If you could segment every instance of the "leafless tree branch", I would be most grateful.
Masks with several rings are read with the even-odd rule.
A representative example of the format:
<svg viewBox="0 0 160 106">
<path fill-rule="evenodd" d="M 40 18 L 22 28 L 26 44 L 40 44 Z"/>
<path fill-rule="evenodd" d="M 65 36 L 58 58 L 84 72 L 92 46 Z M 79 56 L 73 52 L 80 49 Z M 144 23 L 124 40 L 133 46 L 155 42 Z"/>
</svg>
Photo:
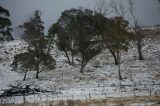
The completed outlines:
<svg viewBox="0 0 160 106">
<path fill-rule="evenodd" d="M 110 5 L 109 0 L 98 0 L 95 5 L 95 7 L 94 12 L 97 13 L 98 13 L 104 16 L 108 15 L 110 12 Z"/>
<path fill-rule="evenodd" d="M 117 15 L 118 15 L 124 18 L 126 13 L 125 7 L 123 3 L 120 1 L 116 1 L 112 0 L 110 4 L 113 12 Z"/>
</svg>

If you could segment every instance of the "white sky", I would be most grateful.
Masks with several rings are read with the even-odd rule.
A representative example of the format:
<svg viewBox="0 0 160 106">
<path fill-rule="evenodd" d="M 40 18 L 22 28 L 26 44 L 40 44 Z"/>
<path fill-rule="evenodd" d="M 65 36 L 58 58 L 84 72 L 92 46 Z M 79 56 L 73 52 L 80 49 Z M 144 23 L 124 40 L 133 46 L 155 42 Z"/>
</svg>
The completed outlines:
<svg viewBox="0 0 160 106">
<path fill-rule="evenodd" d="M 48 28 L 60 17 L 61 13 L 62 12 L 66 9 L 69 9 L 73 7 L 76 8 L 80 7 L 84 7 L 88 8 L 93 9 L 93 8 L 95 4 L 96 0 L 0 0 L 0 5 L 9 10 L 11 15 L 11 20 L 13 24 L 13 28 L 21 24 L 25 21 L 28 16 L 32 14 L 33 10 L 38 9 L 39 9 L 43 12 L 42 17 L 42 18 L 45 23 L 45 32 L 47 32 Z M 158 4 L 157 0 L 135 0 L 136 10 L 136 14 L 143 25 L 153 25 L 160 24 L 160 4 Z M 122 0 L 123 2 L 127 2 L 127 0 Z M 121 0 L 116 0 L 119 1 Z"/>
</svg>

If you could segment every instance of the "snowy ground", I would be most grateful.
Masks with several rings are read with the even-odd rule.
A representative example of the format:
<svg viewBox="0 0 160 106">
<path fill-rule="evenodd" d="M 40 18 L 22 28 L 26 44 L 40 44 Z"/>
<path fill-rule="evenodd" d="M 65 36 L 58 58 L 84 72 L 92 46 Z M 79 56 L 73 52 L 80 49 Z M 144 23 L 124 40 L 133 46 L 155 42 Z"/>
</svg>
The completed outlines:
<svg viewBox="0 0 160 106">
<path fill-rule="evenodd" d="M 35 75 L 34 72 L 30 72 L 27 77 L 26 81 L 22 82 L 23 74 L 11 71 L 10 63 L 12 63 L 14 55 L 19 53 L 24 52 L 27 46 L 24 41 L 17 40 L 12 42 L 8 42 L 0 45 L 0 61 L 1 59 L 0 68 L 0 93 L 3 93 L 3 90 L 10 88 L 10 85 L 14 85 L 20 83 L 28 84 L 32 84 L 31 88 L 40 88 L 40 89 L 52 91 L 52 93 L 42 93 L 34 95 L 23 96 L 18 96 L 6 98 L 0 98 L 0 103 L 23 103 L 25 99 L 25 101 L 30 102 L 52 100 L 64 100 L 71 99 L 76 100 L 81 99 L 79 100 L 92 99 L 102 99 L 112 97 L 124 97 L 147 96 L 160 96 L 160 46 L 159 39 L 156 38 L 155 40 L 151 40 L 145 41 L 144 52 L 143 50 L 145 60 L 141 61 L 137 60 L 137 50 L 132 46 L 128 53 L 122 53 L 122 60 L 121 69 L 123 80 L 119 82 L 118 77 L 117 66 L 115 65 L 112 57 L 107 50 L 102 53 L 96 57 L 89 63 L 85 69 L 84 75 L 79 73 L 79 66 L 73 67 L 69 66 L 66 62 L 67 60 L 62 53 L 55 49 L 52 54 L 57 61 L 57 69 L 49 71 L 40 73 L 40 79 L 34 79 Z"/>
</svg>

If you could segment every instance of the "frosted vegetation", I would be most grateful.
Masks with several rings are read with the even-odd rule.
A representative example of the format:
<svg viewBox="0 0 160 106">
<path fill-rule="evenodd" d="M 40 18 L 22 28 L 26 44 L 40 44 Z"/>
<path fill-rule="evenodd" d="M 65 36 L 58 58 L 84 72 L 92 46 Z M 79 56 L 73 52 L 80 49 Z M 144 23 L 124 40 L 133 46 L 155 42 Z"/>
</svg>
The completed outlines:
<svg viewBox="0 0 160 106">
<path fill-rule="evenodd" d="M 0 105 L 13 106 L 21 105 L 28 106 L 42 105 L 47 106 L 80 106 L 84 105 L 89 106 L 104 106 L 108 105 L 115 106 L 135 106 L 139 105 L 143 106 L 155 106 L 160 104 L 160 34 L 160 26 L 158 25 L 150 27 L 143 27 L 134 13 L 134 3 L 132 0 L 128 0 L 129 11 L 133 22 L 133 27 L 129 27 L 129 21 L 125 19 L 125 9 L 122 3 L 117 4 L 114 2 L 110 2 L 110 7 L 115 14 L 115 16 L 111 17 L 106 17 L 109 8 L 106 7 L 105 0 L 98 1 L 94 11 L 83 8 L 76 9 L 74 8 L 63 11 L 57 22 L 53 23 L 51 27 L 48 30 L 48 35 L 44 35 L 44 23 L 41 18 L 41 11 L 35 10 L 31 16 L 24 23 L 17 28 L 20 30 L 20 40 L 14 40 L 11 34 L 12 29 L 11 24 L 9 11 L 0 6 L 0 14 L 5 15 L 0 17 L 1 24 L 0 49 Z"/>
<path fill-rule="evenodd" d="M 145 58 L 145 60 L 141 61 L 137 60 L 137 54 L 136 50 L 133 45 L 130 50 L 129 48 L 129 52 L 122 55 L 122 60 L 121 67 L 123 79 L 122 81 L 119 81 L 117 71 L 117 67 L 114 63 L 113 57 L 111 55 L 108 50 L 104 50 L 103 52 L 92 59 L 86 67 L 83 75 L 79 73 L 79 66 L 71 66 L 67 64 L 67 59 L 62 52 L 55 48 L 52 52 L 52 56 L 57 60 L 56 68 L 55 70 L 45 71 L 41 73 L 39 79 L 35 79 L 34 76 L 35 76 L 34 71 L 29 72 L 26 81 L 22 81 L 23 79 L 23 74 L 12 71 L 8 66 L 12 63 L 14 55 L 25 51 L 27 46 L 25 42 L 20 40 L 10 42 L 1 44 L 1 59 L 2 60 L 1 67 L 0 75 L 1 83 L 0 82 L 1 93 L 3 93 L 5 89 L 9 89 L 11 86 L 9 85 L 16 85 L 20 84 L 24 85 L 28 84 L 32 88 L 37 88 L 41 90 L 47 90 L 52 92 L 50 93 L 40 93 L 33 95 L 17 96 L 11 97 L 1 98 L 1 103 L 23 103 L 24 101 L 29 102 L 35 103 L 39 101 L 58 100 L 75 100 L 102 99 L 116 97 L 135 97 L 139 96 L 142 97 L 155 96 L 159 96 L 160 94 L 159 66 L 159 57 L 160 59 L 159 53 L 160 49 L 159 40 L 158 41 L 159 35 L 154 39 L 146 40 L 145 43 L 146 44 L 143 51 Z"/>
</svg>

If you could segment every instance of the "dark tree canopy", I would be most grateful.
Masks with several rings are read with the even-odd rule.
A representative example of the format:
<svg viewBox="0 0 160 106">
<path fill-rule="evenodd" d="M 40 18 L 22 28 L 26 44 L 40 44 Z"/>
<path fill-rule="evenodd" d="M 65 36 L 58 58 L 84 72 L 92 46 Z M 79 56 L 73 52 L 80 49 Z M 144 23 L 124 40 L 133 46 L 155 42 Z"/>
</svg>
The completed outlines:
<svg viewBox="0 0 160 106">
<path fill-rule="evenodd" d="M 37 60 L 35 59 L 39 58 L 40 62 L 41 60 L 40 66 L 41 66 L 39 70 L 41 71 L 44 70 L 50 70 L 55 69 L 55 61 L 52 56 L 51 56 L 48 54 L 39 55 L 41 56 L 39 57 L 37 57 L 37 53 L 33 52 L 29 51 L 31 52 L 26 52 L 18 54 L 14 56 L 14 60 L 12 64 L 11 63 L 12 71 L 17 71 L 21 73 L 25 73 L 23 81 L 24 80 L 26 79 L 26 75 L 28 71 L 37 71 Z"/>
<path fill-rule="evenodd" d="M 48 32 L 49 32 L 49 36 L 55 37 L 55 36 L 57 37 L 56 42 L 56 44 L 59 50 L 64 52 L 68 60 L 68 62 L 70 65 L 74 65 L 74 57 L 76 54 L 76 49 L 75 44 L 76 46 L 75 42 L 76 43 L 73 37 L 75 33 L 73 32 L 72 27 L 72 23 L 74 23 L 74 18 L 75 18 L 74 14 L 76 14 L 76 9 L 72 9 L 68 10 L 65 10 L 62 14 L 60 18 L 57 22 L 58 23 L 53 24 L 51 27 Z M 72 62 L 71 60 L 72 57 Z"/>
<path fill-rule="evenodd" d="M 119 17 L 110 18 L 112 19 L 107 18 L 100 14 L 96 14 L 95 17 L 96 24 L 97 34 L 100 35 L 103 42 L 106 48 L 109 50 L 113 57 L 115 61 L 115 65 L 118 65 L 119 69 L 118 68 L 119 79 L 122 80 L 122 78 L 120 70 L 120 61 L 121 51 L 127 51 L 128 49 L 129 43 L 132 39 L 133 41 L 134 36 L 133 34 L 128 32 L 127 28 L 129 23 L 121 17 L 117 16 Z"/>
<path fill-rule="evenodd" d="M 9 27 L 12 25 L 12 24 L 9 18 L 10 16 L 9 11 L 5 9 L 1 6 L 0 7 L 0 32 L 1 36 L 0 34 L 0 40 L 4 41 L 8 41 L 13 40 L 13 38 L 11 34 L 12 28 Z"/>
<path fill-rule="evenodd" d="M 81 68 L 80 72 L 83 73 L 83 70 L 84 68 L 90 60 L 102 50 L 95 38 L 96 38 L 96 33 L 94 17 L 93 11 L 88 9 L 84 9 L 80 8 L 81 9 L 76 9 L 72 8 L 74 9 L 65 10 L 62 14 L 60 18 L 57 23 L 53 24 L 49 31 L 49 34 L 53 36 L 56 35 L 57 37 L 57 41 L 56 43 L 59 49 L 60 50 L 65 52 L 67 59 L 68 57 L 68 62 L 71 63 L 70 60 L 69 54 L 71 54 L 72 60 L 72 64 L 74 59 L 73 58 L 75 54 L 81 58 Z"/>
<path fill-rule="evenodd" d="M 34 42 L 36 40 L 38 40 L 43 37 L 44 37 L 44 28 L 43 24 L 45 23 L 41 20 L 41 12 L 38 10 L 37 10 L 35 11 L 34 12 L 33 16 L 31 16 L 29 17 L 29 21 L 25 22 L 23 25 L 19 26 L 24 29 L 24 34 L 22 35 L 22 39 L 23 39 L 29 43 L 31 47 L 33 41 Z"/>
<path fill-rule="evenodd" d="M 74 21 L 72 22 L 75 22 L 71 24 L 71 29 L 74 33 L 74 40 L 75 38 L 78 53 L 81 58 L 81 67 L 80 72 L 83 73 L 84 68 L 91 59 L 95 56 L 100 53 L 102 49 L 99 43 L 99 42 L 96 41 L 96 35 L 97 35 L 95 31 L 96 31 L 95 27 L 94 16 L 93 12 L 91 10 L 87 9 L 77 9 L 76 12 L 75 18 L 73 19 Z"/>
</svg>

